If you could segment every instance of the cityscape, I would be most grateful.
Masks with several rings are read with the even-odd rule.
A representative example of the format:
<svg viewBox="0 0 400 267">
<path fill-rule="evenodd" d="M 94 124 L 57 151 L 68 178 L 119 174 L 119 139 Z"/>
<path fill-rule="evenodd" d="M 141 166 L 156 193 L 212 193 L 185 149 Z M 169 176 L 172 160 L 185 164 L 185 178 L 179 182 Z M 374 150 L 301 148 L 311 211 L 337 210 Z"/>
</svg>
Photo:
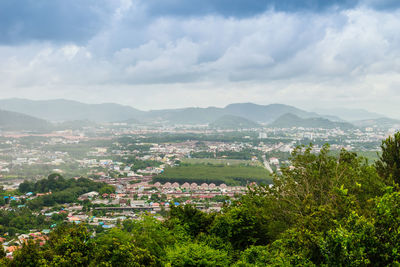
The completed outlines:
<svg viewBox="0 0 400 267">
<path fill-rule="evenodd" d="M 125 220 L 138 220 L 146 213 L 163 222 L 171 207 L 189 205 L 206 213 L 220 212 L 229 203 L 238 199 L 251 187 L 260 182 L 271 187 L 275 178 L 282 174 L 281 168 L 294 168 L 291 161 L 293 151 L 297 148 L 310 146 L 313 153 L 318 153 L 329 143 L 331 154 L 338 154 L 342 150 L 355 152 L 371 163 L 379 159 L 382 140 L 398 131 L 400 124 L 379 124 L 379 120 L 372 120 L 369 124 L 349 127 L 325 125 L 310 127 L 286 126 L 282 128 L 267 124 L 247 127 L 234 124 L 230 125 L 200 124 L 172 125 L 167 122 L 156 125 L 148 123 L 110 122 L 91 123 L 54 130 L 3 130 L 0 138 L 0 178 L 3 196 L 1 209 L 7 212 L 17 212 L 22 209 L 31 208 L 34 214 L 44 216 L 42 228 L 23 229 L 14 228 L 7 231 L 1 241 L 8 256 L 12 257 L 13 252 L 29 239 L 39 240 L 44 245 L 52 229 L 62 222 L 85 223 L 93 227 L 106 229 L 115 228 Z M 50 186 L 44 191 L 36 190 L 34 185 L 49 176 L 78 180 L 82 178 L 107 186 L 92 191 L 86 190 L 72 196 L 70 200 L 49 200 L 51 204 L 39 200 L 54 193 Z M 220 176 L 213 175 L 216 167 L 226 173 Z"/>
</svg>

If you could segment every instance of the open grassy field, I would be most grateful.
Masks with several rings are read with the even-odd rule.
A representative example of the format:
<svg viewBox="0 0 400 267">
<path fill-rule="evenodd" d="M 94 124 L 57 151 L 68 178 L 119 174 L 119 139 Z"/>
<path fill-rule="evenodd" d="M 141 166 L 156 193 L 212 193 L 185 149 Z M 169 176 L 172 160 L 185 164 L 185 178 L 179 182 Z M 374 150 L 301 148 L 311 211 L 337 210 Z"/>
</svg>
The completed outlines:
<svg viewBox="0 0 400 267">
<path fill-rule="evenodd" d="M 196 164 L 204 164 L 223 165 L 245 165 L 258 166 L 262 166 L 262 164 L 258 161 L 245 160 L 231 159 L 227 159 L 199 158 L 186 158 L 181 160 L 183 163 Z"/>
<path fill-rule="evenodd" d="M 242 165 L 227 165 L 197 164 L 190 164 L 181 166 L 166 168 L 163 173 L 154 177 L 152 181 L 161 183 L 170 182 L 175 182 L 182 183 L 186 182 L 193 183 L 191 182 L 202 183 L 214 183 L 218 185 L 224 183 L 228 185 L 245 185 L 249 182 L 254 182 L 268 184 L 272 183 L 272 177 L 265 168 L 256 166 Z"/>
<path fill-rule="evenodd" d="M 372 163 L 378 160 L 381 153 L 376 151 L 357 151 L 359 152 L 355 152 L 360 156 L 362 156 L 368 159 L 369 163 Z"/>
<path fill-rule="evenodd" d="M 372 164 L 379 159 L 380 152 L 374 151 L 352 151 L 356 153 L 357 153 L 358 156 L 360 156 L 364 157 L 368 159 L 368 163 L 371 164 Z M 338 156 L 340 153 L 340 151 L 336 150 L 334 151 L 330 151 L 330 154 L 334 156 Z"/>
</svg>

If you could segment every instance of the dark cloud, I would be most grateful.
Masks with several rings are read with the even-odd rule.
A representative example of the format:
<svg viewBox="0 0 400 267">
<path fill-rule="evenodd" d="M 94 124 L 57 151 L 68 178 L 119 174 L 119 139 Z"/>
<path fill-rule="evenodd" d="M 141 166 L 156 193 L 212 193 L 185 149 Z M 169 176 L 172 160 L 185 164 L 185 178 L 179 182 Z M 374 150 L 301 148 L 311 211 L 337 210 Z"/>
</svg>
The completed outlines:
<svg viewBox="0 0 400 267">
<path fill-rule="evenodd" d="M 0 43 L 5 44 L 15 44 L 30 40 L 49 41 L 54 41 L 81 42 L 87 40 L 100 29 L 108 13 L 112 10 L 105 0 L 70 0 L 66 1 L 62 0 L 2 0 L 0 3 Z"/>
<path fill-rule="evenodd" d="M 84 43 L 101 31 L 110 20 L 120 6 L 130 1 L 118 0 L 0 0 L 0 44 L 15 44 L 33 41 L 68 42 L 79 43 Z M 132 23 L 128 26 L 138 30 L 158 17 L 198 17 L 212 15 L 226 17 L 245 18 L 261 14 L 269 10 L 288 12 L 323 12 L 331 10 L 340 10 L 353 8 L 360 5 L 378 9 L 392 9 L 400 6 L 400 1 L 396 0 L 269 0 L 173 0 L 138 0 L 131 1 L 131 5 L 140 8 L 142 14 L 132 13 L 130 19 Z M 124 18 L 126 21 L 129 16 Z"/>
<path fill-rule="evenodd" d="M 377 10 L 391 10 L 400 8 L 400 1 L 396 0 L 362 0 L 360 4 Z"/>
<path fill-rule="evenodd" d="M 266 1 L 258 0 L 200 0 L 172 0 L 168 1 L 162 0 L 149 0 L 144 3 L 146 3 L 148 14 L 156 16 L 195 16 L 211 14 L 215 14 L 224 16 L 243 17 L 253 16 L 264 12 L 269 9 L 273 9 L 279 11 L 289 12 L 306 11 L 316 12 L 325 10 L 333 7 L 342 9 L 351 8 L 357 5 L 357 1 L 353 0 L 301 0 L 270 0 Z"/>
</svg>

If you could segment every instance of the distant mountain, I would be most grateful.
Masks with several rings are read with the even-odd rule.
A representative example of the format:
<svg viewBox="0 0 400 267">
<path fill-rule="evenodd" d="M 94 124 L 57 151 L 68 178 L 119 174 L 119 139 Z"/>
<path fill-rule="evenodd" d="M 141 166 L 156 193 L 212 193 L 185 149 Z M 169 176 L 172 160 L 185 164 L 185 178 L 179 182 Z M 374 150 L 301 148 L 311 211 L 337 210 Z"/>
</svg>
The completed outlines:
<svg viewBox="0 0 400 267">
<path fill-rule="evenodd" d="M 201 108 L 193 107 L 177 109 L 171 109 L 143 111 L 127 106 L 112 103 L 96 104 L 87 104 L 75 101 L 61 99 L 55 100 L 46 100 L 38 101 L 14 98 L 0 100 L 0 109 L 22 113 L 37 117 L 45 120 L 54 122 L 77 121 L 90 121 L 98 123 L 107 122 L 128 122 L 129 124 L 146 123 L 191 124 L 208 124 L 214 122 L 216 119 L 226 115 L 238 116 L 257 123 L 271 123 L 279 117 L 285 114 L 290 113 L 301 118 L 312 118 L 319 117 L 328 119 L 332 121 L 342 121 L 340 118 L 328 115 L 324 116 L 313 112 L 309 112 L 292 106 L 280 104 L 261 105 L 250 103 L 241 103 L 231 104 L 223 108 L 213 107 Z"/>
<path fill-rule="evenodd" d="M 314 110 L 319 114 L 327 114 L 336 116 L 341 118 L 347 121 L 355 121 L 371 119 L 376 119 L 380 118 L 385 117 L 384 115 L 372 112 L 362 109 L 358 109 L 338 108 L 335 108 L 331 109 L 318 109 Z"/>
<path fill-rule="evenodd" d="M 97 122 L 105 122 L 126 120 L 140 116 L 143 112 L 128 106 L 124 106 L 110 103 L 100 104 L 86 104 L 75 101 L 61 99 L 55 100 L 48 100 L 38 101 L 22 99 L 17 99 L 6 99 L 0 100 L 0 109 L 27 114 L 50 121 L 60 122 L 63 121 L 81 121 L 85 120 Z"/>
<path fill-rule="evenodd" d="M 348 129 L 355 128 L 352 124 L 344 122 L 336 122 L 323 118 L 301 118 L 293 114 L 288 113 L 283 115 L 278 118 L 272 123 L 268 125 L 269 127 L 282 128 L 302 127 L 307 128 L 318 128 L 331 129 L 335 128 Z"/>
<path fill-rule="evenodd" d="M 40 119 L 34 117 L 19 113 L 1 110 L 0 111 L 0 130 L 5 130 L 12 131 L 16 130 L 21 131 L 46 131 L 53 128 L 52 124 L 44 120 Z"/>
<path fill-rule="evenodd" d="M 259 124 L 255 122 L 242 117 L 231 115 L 224 115 L 218 119 L 208 125 L 212 128 L 227 129 L 246 129 L 257 128 L 261 126 Z"/>
<path fill-rule="evenodd" d="M 205 124 L 213 122 L 217 118 L 227 115 L 241 117 L 254 122 L 265 123 L 271 122 L 283 114 L 290 113 L 296 114 L 297 116 L 306 118 L 319 116 L 318 114 L 306 111 L 290 106 L 281 104 L 261 105 L 250 103 L 239 103 L 235 104 L 231 104 L 223 108 L 212 107 L 204 108 L 188 108 L 180 109 L 158 110 L 149 111 L 145 116 L 147 121 L 166 121 L 179 124 Z"/>
<path fill-rule="evenodd" d="M 225 112 L 229 114 L 239 116 L 255 121 L 267 123 L 275 120 L 280 116 L 284 114 L 290 113 L 303 118 L 315 117 L 319 114 L 305 111 L 292 106 L 281 104 L 259 105 L 251 103 L 238 103 L 236 104 L 230 104 L 224 108 Z"/>
<path fill-rule="evenodd" d="M 399 128 L 400 126 L 400 120 L 393 119 L 384 117 L 382 118 L 372 119 L 366 120 L 354 121 L 353 124 L 359 127 L 374 127 L 386 129 L 395 128 Z"/>
</svg>

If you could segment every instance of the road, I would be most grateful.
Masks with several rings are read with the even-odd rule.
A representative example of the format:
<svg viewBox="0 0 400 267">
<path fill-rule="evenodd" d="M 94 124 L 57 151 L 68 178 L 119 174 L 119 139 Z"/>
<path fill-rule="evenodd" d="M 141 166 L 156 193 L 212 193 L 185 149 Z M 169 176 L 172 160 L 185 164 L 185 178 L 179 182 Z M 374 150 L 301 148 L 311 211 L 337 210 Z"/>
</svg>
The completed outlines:
<svg viewBox="0 0 400 267">
<path fill-rule="evenodd" d="M 265 155 L 262 156 L 264 166 L 272 175 L 273 173 L 273 171 L 269 163 L 266 159 Z"/>
</svg>

